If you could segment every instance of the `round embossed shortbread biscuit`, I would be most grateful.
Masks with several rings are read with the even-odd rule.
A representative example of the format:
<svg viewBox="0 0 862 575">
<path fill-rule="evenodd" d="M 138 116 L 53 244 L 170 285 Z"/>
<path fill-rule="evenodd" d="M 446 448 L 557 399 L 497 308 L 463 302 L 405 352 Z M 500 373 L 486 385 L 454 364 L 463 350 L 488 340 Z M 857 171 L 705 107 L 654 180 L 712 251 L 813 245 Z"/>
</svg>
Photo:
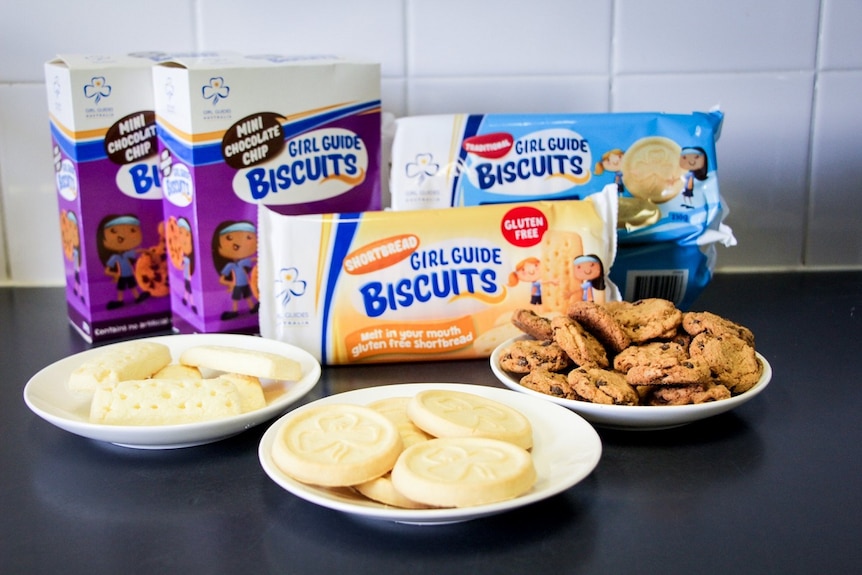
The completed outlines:
<svg viewBox="0 0 862 575">
<path fill-rule="evenodd" d="M 682 313 L 671 301 L 659 298 L 644 298 L 632 302 L 622 301 L 608 302 L 605 307 L 617 321 L 633 343 L 642 343 L 655 339 L 670 339 L 674 337 L 682 321 Z"/>
<path fill-rule="evenodd" d="M 403 443 L 396 425 L 384 415 L 368 407 L 350 404 L 325 404 L 295 411 L 284 420 L 272 448 L 272 457 L 277 466 L 288 475 L 301 482 L 324 486 L 351 486 L 379 477 L 390 471 L 403 448 Z"/>
<path fill-rule="evenodd" d="M 623 154 L 622 171 L 626 189 L 634 196 L 658 204 L 664 203 L 677 196 L 682 189 L 684 170 L 680 166 L 681 147 L 675 142 L 667 138 L 656 136 L 651 136 L 635 141 Z"/>
<path fill-rule="evenodd" d="M 531 448 L 533 440 L 531 423 L 524 415 L 512 407 L 491 399 L 471 393 L 450 390 L 430 389 L 418 393 L 412 397 L 407 407 L 409 417 L 419 428 L 436 437 L 481 437 L 492 438 L 510 442 L 525 449 Z"/>
<path fill-rule="evenodd" d="M 513 342 L 501 350 L 499 362 L 501 368 L 511 373 L 522 374 L 528 373 L 535 369 L 546 369 L 550 371 L 562 371 L 570 365 L 569 357 L 559 344 L 549 340 L 535 340 L 526 339 Z"/>
<path fill-rule="evenodd" d="M 612 405 L 638 405 L 639 397 L 635 389 L 626 382 L 626 378 L 621 374 L 610 370 L 595 368 L 581 368 L 573 369 L 568 375 L 568 380 L 573 390 L 580 399 L 593 403 Z"/>
<path fill-rule="evenodd" d="M 383 476 L 352 486 L 355 490 L 369 499 L 394 507 L 409 509 L 425 509 L 433 506 L 415 501 L 405 496 L 399 491 L 395 487 L 391 479 L 391 473 L 388 473 Z"/>
<path fill-rule="evenodd" d="M 609 361 L 606 350 L 599 340 L 576 321 L 566 316 L 559 316 L 552 319 L 552 325 L 554 329 L 554 341 L 563 349 L 573 362 L 580 366 L 593 365 L 600 367 L 609 367 Z"/>
<path fill-rule="evenodd" d="M 576 300 L 571 302 L 567 310 L 567 315 L 581 324 L 612 352 L 617 353 L 631 345 L 631 340 L 622 327 L 604 305 L 593 302 Z"/>
<path fill-rule="evenodd" d="M 401 436 L 404 448 L 406 448 L 421 441 L 425 441 L 433 437 L 425 432 L 414 424 L 407 414 L 407 406 L 411 398 L 408 396 L 399 396 L 380 399 L 368 404 L 368 406 L 384 415 L 392 421 L 396 426 Z"/>
<path fill-rule="evenodd" d="M 538 340 L 550 340 L 553 336 L 553 330 L 549 317 L 542 316 L 529 309 L 518 309 L 513 312 L 511 320 L 514 325 L 520 330 Z"/>
<path fill-rule="evenodd" d="M 438 507 L 466 507 L 492 503 L 512 499 L 528 491 L 535 483 L 537 476 L 530 452 L 509 442 L 485 437 L 448 437 L 435 439 L 417 444 L 405 450 L 398 459 L 391 474 L 393 484 L 398 491 L 410 499 Z"/>
<path fill-rule="evenodd" d="M 715 382 L 725 385 L 734 394 L 739 394 L 748 390 L 758 382 L 763 372 L 763 366 L 756 356 L 755 349 L 743 339 L 729 334 L 714 336 L 707 333 L 701 333 L 693 338 L 690 348 L 692 358 L 700 357 L 707 362 Z"/>
</svg>

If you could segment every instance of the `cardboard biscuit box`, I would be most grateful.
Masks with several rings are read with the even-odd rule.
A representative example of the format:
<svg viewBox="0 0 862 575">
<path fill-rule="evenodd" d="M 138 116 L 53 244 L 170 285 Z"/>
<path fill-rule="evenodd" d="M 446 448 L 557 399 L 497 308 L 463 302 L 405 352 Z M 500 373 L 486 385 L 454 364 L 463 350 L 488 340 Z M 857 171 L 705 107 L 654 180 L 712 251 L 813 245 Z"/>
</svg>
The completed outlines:
<svg viewBox="0 0 862 575">
<path fill-rule="evenodd" d="M 152 91 L 152 69 L 158 53 L 134 55 L 62 55 L 44 64 L 64 262 L 69 320 L 86 340 L 92 342 L 130 337 L 170 328 L 170 317 L 162 210 L 161 180 L 157 163 L 157 143 Z"/>
<path fill-rule="evenodd" d="M 260 204 L 286 215 L 340 211 L 355 212 L 381 209 L 380 171 L 381 155 L 380 64 L 351 61 L 333 57 L 242 56 L 234 55 L 172 59 L 152 68 L 166 226 L 174 330 L 183 333 L 222 332 L 254 333 L 259 332 L 257 278 L 257 211 Z"/>
</svg>

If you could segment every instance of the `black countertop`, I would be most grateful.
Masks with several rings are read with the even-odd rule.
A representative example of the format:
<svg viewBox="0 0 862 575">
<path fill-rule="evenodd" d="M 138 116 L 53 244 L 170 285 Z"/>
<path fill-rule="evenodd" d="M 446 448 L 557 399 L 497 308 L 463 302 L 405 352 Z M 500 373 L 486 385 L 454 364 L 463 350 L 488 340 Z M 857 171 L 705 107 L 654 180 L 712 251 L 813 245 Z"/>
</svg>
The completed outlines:
<svg viewBox="0 0 862 575">
<path fill-rule="evenodd" d="M 42 367 L 88 347 L 67 324 L 63 290 L 55 288 L 4 288 L 0 292 L 0 573 L 124 573 L 322 573 L 428 573 L 630 573 L 852 573 L 862 565 L 862 383 L 857 363 L 862 346 L 862 272 L 793 274 L 719 274 L 692 308 L 717 312 L 753 329 L 759 349 L 774 369 L 773 381 L 761 395 L 734 411 L 682 427 L 660 431 L 614 431 L 598 428 L 604 450 L 597 468 L 583 481 L 551 499 L 497 516 L 452 525 L 414 526 L 362 519 L 313 505 L 283 490 L 262 472 L 256 446 L 269 423 L 211 445 L 167 451 L 133 450 L 89 440 L 58 429 L 30 412 L 21 397 L 25 383 Z M 348 389 L 408 381 L 447 381 L 499 386 L 485 360 L 447 363 L 325 367 L 320 383 L 299 404 Z"/>
</svg>

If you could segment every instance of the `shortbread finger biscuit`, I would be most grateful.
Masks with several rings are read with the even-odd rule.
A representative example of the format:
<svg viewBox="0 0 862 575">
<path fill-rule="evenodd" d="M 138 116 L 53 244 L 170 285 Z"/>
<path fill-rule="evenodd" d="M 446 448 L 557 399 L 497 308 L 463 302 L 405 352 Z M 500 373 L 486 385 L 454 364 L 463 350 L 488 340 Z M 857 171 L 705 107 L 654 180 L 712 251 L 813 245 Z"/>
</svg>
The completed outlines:
<svg viewBox="0 0 862 575">
<path fill-rule="evenodd" d="M 554 340 L 566 353 L 573 362 L 580 366 L 593 365 L 603 368 L 610 366 L 606 350 L 599 340 L 588 331 L 578 322 L 566 316 L 559 316 L 552 319 L 552 325 L 554 329 Z"/>
<path fill-rule="evenodd" d="M 257 377 L 233 373 L 226 373 L 219 376 L 221 378 L 231 382 L 237 389 L 240 396 L 241 405 L 243 413 L 254 411 L 262 408 L 266 406 L 266 401 L 261 382 Z"/>
<path fill-rule="evenodd" d="M 391 474 L 388 473 L 383 476 L 354 486 L 355 490 L 369 499 L 394 507 L 409 509 L 426 509 L 434 506 L 415 501 L 405 496 L 399 491 L 395 487 L 391 479 Z"/>
<path fill-rule="evenodd" d="M 184 365 L 177 363 L 171 363 L 152 375 L 152 379 L 196 380 L 194 379 L 204 379 L 200 371 L 197 367 Z"/>
<path fill-rule="evenodd" d="M 147 341 L 134 341 L 116 345 L 101 352 L 91 359 L 83 363 L 72 372 L 67 382 L 68 388 L 73 391 L 94 391 L 102 385 L 115 383 L 126 380 L 147 379 L 172 361 L 170 349 L 164 344 Z"/>
<path fill-rule="evenodd" d="M 356 485 L 381 476 L 390 471 L 403 448 L 402 439 L 395 424 L 384 415 L 366 406 L 347 404 L 324 404 L 295 411 L 283 421 L 272 447 L 272 459 L 282 471 L 297 480 L 305 483 L 331 487 Z"/>
<path fill-rule="evenodd" d="M 471 393 L 449 390 L 438 390 L 432 389 L 419 392 L 412 397 L 407 407 L 409 417 L 419 428 L 436 437 L 486 437 L 511 442 L 525 449 L 531 448 L 533 440 L 531 423 L 524 415 L 512 407 L 491 399 Z"/>
<path fill-rule="evenodd" d="M 368 406 L 384 415 L 392 421 L 396 426 L 401 436 L 404 447 L 405 448 L 421 441 L 427 441 L 433 437 L 415 425 L 408 415 L 407 410 L 407 406 L 411 398 L 408 396 L 395 397 L 385 398 L 372 402 Z"/>
<path fill-rule="evenodd" d="M 186 349 L 180 356 L 180 363 L 187 365 L 231 373 L 237 373 L 262 378 L 289 381 L 299 380 L 302 376 L 300 364 L 294 360 L 278 354 L 261 351 L 243 349 L 229 346 L 209 345 L 201 345 Z"/>
<path fill-rule="evenodd" d="M 147 379 L 143 380 L 127 380 L 97 388 L 91 401 L 90 422 L 108 425 L 134 425 L 147 426 L 181 424 L 212 420 L 242 414 L 242 401 L 235 385 L 225 379 L 215 378 L 188 381 Z"/>
<path fill-rule="evenodd" d="M 398 491 L 410 499 L 438 507 L 465 507 L 492 503 L 512 499 L 530 490 L 537 478 L 531 455 L 528 451 L 509 442 L 483 437 L 450 437 L 434 439 L 417 444 L 405 450 L 399 457 L 391 473 L 393 484 Z"/>
</svg>

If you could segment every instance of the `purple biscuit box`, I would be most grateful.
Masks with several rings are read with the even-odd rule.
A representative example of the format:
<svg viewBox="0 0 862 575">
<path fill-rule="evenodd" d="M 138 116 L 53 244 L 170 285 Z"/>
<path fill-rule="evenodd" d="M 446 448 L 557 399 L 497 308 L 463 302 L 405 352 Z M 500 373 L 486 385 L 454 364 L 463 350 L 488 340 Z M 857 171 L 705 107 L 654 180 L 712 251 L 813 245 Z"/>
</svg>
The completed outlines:
<svg viewBox="0 0 862 575">
<path fill-rule="evenodd" d="M 258 334 L 257 249 L 257 211 L 261 203 L 283 214 L 373 211 L 381 209 L 380 170 L 381 155 L 380 64 L 357 62 L 331 57 L 244 56 L 229 54 L 173 59 L 153 67 L 153 84 L 158 131 L 160 168 L 163 181 L 165 217 L 174 330 L 181 333 L 233 332 Z"/>
<path fill-rule="evenodd" d="M 163 227 L 162 194 L 157 159 L 157 143 L 152 91 L 152 68 L 155 60 L 150 56 L 61 55 L 45 64 L 45 69 L 59 213 L 66 278 L 66 293 L 70 322 L 88 342 L 122 339 L 169 329 L 171 318 Z"/>
</svg>

